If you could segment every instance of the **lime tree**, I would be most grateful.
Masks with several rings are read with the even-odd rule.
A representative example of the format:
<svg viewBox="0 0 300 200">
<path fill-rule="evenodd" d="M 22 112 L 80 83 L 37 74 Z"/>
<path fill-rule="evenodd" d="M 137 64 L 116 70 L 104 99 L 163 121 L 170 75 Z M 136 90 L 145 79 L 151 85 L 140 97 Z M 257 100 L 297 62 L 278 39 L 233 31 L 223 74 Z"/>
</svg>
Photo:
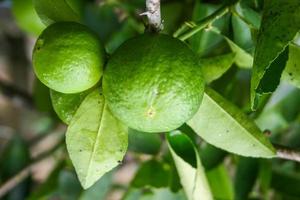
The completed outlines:
<svg viewBox="0 0 300 200">
<path fill-rule="evenodd" d="M 108 105 L 115 116 L 130 127 L 134 129 L 146 132 L 161 132 L 168 131 L 177 128 L 193 116 L 199 107 L 203 96 L 204 84 L 201 69 L 198 63 L 196 55 L 190 50 L 188 46 L 179 40 L 163 34 L 146 34 L 130 40 L 119 47 L 109 60 L 104 74 L 103 83 L 103 91 Z"/>
<path fill-rule="evenodd" d="M 36 42 L 33 54 L 33 62 L 34 70 L 39 80 L 52 89 L 62 93 L 77 93 L 89 89 L 97 83 L 102 75 L 104 59 L 104 51 L 96 34 L 89 30 L 86 26 L 73 22 L 58 22 L 47 27 L 42 33 Z"/>
</svg>

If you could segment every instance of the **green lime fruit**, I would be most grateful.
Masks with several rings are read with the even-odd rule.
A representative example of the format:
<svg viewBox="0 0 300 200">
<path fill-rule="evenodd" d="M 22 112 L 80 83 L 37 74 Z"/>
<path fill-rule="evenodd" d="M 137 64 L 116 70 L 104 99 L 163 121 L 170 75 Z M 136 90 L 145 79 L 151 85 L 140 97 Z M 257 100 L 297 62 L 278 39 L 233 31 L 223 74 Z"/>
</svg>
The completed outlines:
<svg viewBox="0 0 300 200">
<path fill-rule="evenodd" d="M 42 32 L 35 45 L 33 53 L 33 64 L 35 73 L 41 82 L 52 89 L 62 93 L 77 93 L 88 89 L 95 85 L 100 79 L 103 73 L 104 55 L 104 51 L 97 35 L 90 30 L 86 26 L 73 22 L 59 22 L 49 26 Z"/>
<path fill-rule="evenodd" d="M 66 94 L 62 93 L 52 90 L 50 90 L 50 94 L 53 107 L 55 111 L 58 116 L 64 123 L 69 124 L 71 124 L 70 123 L 78 108 L 84 99 L 91 91 L 89 90 L 80 93 L 72 94 Z"/>
<path fill-rule="evenodd" d="M 22 30 L 35 36 L 37 36 L 42 32 L 45 27 L 45 26 L 41 21 L 36 12 L 33 6 L 32 0 L 13 0 L 12 3 L 12 11 L 15 18 L 17 24 Z"/>
<path fill-rule="evenodd" d="M 204 89 L 204 81 L 202 75 L 201 67 L 198 62 L 197 56 L 193 52 L 187 45 L 179 40 L 163 34 L 146 34 L 127 41 L 116 50 L 109 60 L 104 72 L 103 83 L 103 91 L 108 105 L 114 115 L 130 127 L 137 130 L 145 132 L 166 132 L 177 128 L 192 117 L 198 109 L 202 100 Z"/>
<path fill-rule="evenodd" d="M 56 22 L 63 21 L 67 21 L 80 22 L 81 20 L 82 13 L 83 9 L 83 0 L 33 0 L 34 7 L 38 15 L 41 19 L 44 24 L 48 25 Z"/>
</svg>

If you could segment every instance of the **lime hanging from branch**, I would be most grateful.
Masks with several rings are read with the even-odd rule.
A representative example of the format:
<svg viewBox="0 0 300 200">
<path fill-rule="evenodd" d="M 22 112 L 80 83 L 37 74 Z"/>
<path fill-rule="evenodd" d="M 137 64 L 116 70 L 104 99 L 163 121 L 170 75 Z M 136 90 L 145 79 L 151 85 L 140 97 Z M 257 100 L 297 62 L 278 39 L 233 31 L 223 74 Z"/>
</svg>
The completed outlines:
<svg viewBox="0 0 300 200">
<path fill-rule="evenodd" d="M 201 66 L 199 66 L 197 57 L 187 45 L 180 41 L 167 35 L 159 34 L 146 34 L 130 40 L 121 45 L 111 57 L 104 72 L 103 85 L 103 91 L 109 107 L 115 116 L 131 128 L 146 132 L 163 132 L 172 130 L 177 128 L 193 116 L 198 109 L 202 99 L 204 88 L 204 82 L 202 77 Z"/>
<path fill-rule="evenodd" d="M 77 93 L 89 89 L 97 83 L 102 75 L 104 60 L 104 50 L 96 34 L 94 33 L 85 26 L 74 22 L 60 22 L 49 26 L 40 36 L 36 42 L 33 54 L 33 62 L 34 70 L 39 80 L 52 89 L 62 93 Z"/>
</svg>

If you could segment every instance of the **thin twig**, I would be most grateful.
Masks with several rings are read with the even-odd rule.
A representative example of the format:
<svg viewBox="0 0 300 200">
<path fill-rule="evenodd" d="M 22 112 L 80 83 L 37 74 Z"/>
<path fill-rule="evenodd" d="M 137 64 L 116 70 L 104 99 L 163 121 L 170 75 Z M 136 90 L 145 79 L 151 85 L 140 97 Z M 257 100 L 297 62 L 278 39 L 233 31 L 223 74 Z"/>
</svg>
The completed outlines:
<svg viewBox="0 0 300 200">
<path fill-rule="evenodd" d="M 289 148 L 277 145 L 274 146 L 276 146 L 277 154 L 277 158 L 286 159 L 284 160 L 289 160 L 297 162 L 300 162 L 300 151 L 297 151 L 294 149 Z"/>
<path fill-rule="evenodd" d="M 0 198 L 1 198 L 14 188 L 20 183 L 24 180 L 29 176 L 32 169 L 33 168 L 42 161 L 46 159 L 52 155 L 52 154 L 60 148 L 63 143 L 63 141 L 62 139 L 58 141 L 58 143 L 49 150 L 46 151 L 42 153 L 27 166 L 14 176 L 8 180 L 3 184 L 0 187 Z"/>
<path fill-rule="evenodd" d="M 148 18 L 149 22 L 149 26 L 151 30 L 159 31 L 163 29 L 163 23 L 162 25 L 161 15 L 160 0 L 146 0 L 146 9 L 148 10 L 140 15 L 146 15 Z"/>
<path fill-rule="evenodd" d="M 210 25 L 216 20 L 223 16 L 224 15 L 228 12 L 230 7 L 234 5 L 239 1 L 237 0 L 234 0 L 227 2 L 213 13 L 205 18 L 199 21 L 193 22 L 186 22 L 172 35 L 183 41 L 189 38 L 200 31 L 204 29 Z"/>
</svg>

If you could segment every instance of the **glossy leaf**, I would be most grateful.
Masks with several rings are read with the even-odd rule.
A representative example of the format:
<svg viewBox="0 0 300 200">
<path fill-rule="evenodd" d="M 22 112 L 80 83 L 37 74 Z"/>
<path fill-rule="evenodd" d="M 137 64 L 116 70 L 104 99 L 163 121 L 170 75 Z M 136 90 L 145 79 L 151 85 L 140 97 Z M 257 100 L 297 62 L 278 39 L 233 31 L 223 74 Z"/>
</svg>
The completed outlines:
<svg viewBox="0 0 300 200">
<path fill-rule="evenodd" d="M 148 186 L 156 188 L 167 187 L 168 187 L 170 180 L 170 173 L 171 175 L 170 167 L 169 165 L 163 162 L 158 161 L 154 160 L 149 160 L 142 164 L 138 170 L 131 184 L 133 186 L 138 188 L 140 187 L 144 187 Z"/>
<path fill-rule="evenodd" d="M 226 42 L 233 53 L 235 53 L 235 62 L 239 67 L 244 68 L 249 68 L 251 67 L 253 62 L 253 58 L 251 54 L 243 49 L 239 46 L 236 44 L 230 39 L 224 35 L 221 34 L 220 30 L 219 30 L 216 28 L 212 28 L 210 32 L 215 35 L 220 35 Z"/>
<path fill-rule="evenodd" d="M 259 160 L 257 159 L 249 158 L 245 158 L 241 157 L 239 160 L 237 167 L 234 181 L 235 193 L 235 200 L 241 200 L 248 199 L 249 194 L 252 190 L 254 186 L 256 180 L 258 176 L 259 164 Z"/>
<path fill-rule="evenodd" d="M 129 136 L 129 140 L 128 150 L 133 151 L 137 153 L 152 154 L 156 154 L 159 152 L 161 144 L 162 143 L 159 135 L 157 134 L 140 132 L 129 128 L 128 134 Z"/>
<path fill-rule="evenodd" d="M 225 200 L 233 200 L 234 198 L 234 193 L 231 179 L 227 171 L 227 170 L 223 164 L 222 164 L 208 171 L 207 172 L 207 176 L 213 195 L 215 199 Z"/>
<path fill-rule="evenodd" d="M 223 162 L 224 159 L 228 153 L 227 152 L 213 146 L 209 144 L 207 144 L 201 149 L 200 153 L 200 157 L 202 162 L 202 164 L 205 169 L 206 170 L 210 170 L 216 167 Z"/>
<path fill-rule="evenodd" d="M 105 103 L 104 98 L 97 89 L 87 96 L 78 109 L 69 126 L 66 135 L 67 150 L 77 173 L 79 179 L 82 185 L 86 189 L 92 185 L 107 172 L 116 166 L 122 160 L 127 148 L 127 132 L 123 124 L 120 123 L 111 113 Z"/>
<path fill-rule="evenodd" d="M 58 116 L 64 123 L 69 124 L 70 124 L 71 121 L 81 103 L 88 94 L 90 90 L 79 93 L 71 94 L 66 94 L 62 93 L 52 90 L 50 90 L 50 95 L 53 107 L 55 111 Z"/>
<path fill-rule="evenodd" d="M 41 21 L 36 12 L 33 6 L 32 0 L 12 0 L 12 11 L 18 25 L 21 29 L 35 36 L 37 36 L 42 32 L 45 27 L 45 26 Z"/>
<path fill-rule="evenodd" d="M 107 173 L 91 187 L 83 192 L 82 193 L 80 196 L 79 200 L 85 200 L 104 199 L 107 194 L 109 190 L 112 185 L 113 173 L 111 173 L 114 171 L 112 171 L 108 173 Z"/>
<path fill-rule="evenodd" d="M 213 32 L 205 30 L 202 30 L 189 39 L 191 47 L 195 52 L 201 56 L 204 56 L 208 54 L 212 51 L 221 43 L 223 39 L 221 35 L 217 34 L 214 34 Z M 193 21 L 199 21 L 208 16 L 218 9 L 219 6 L 217 5 L 205 3 L 201 1 L 197 1 L 194 7 L 193 14 L 193 18 L 192 16 Z M 224 32 L 226 32 L 229 26 L 229 16 L 225 16 L 221 18 L 216 20 L 211 26 L 215 27 Z"/>
<path fill-rule="evenodd" d="M 279 80 L 287 59 L 286 50 L 287 45 L 293 40 L 296 34 L 300 29 L 300 0 L 279 0 L 275 1 L 271 0 L 266 0 L 264 3 L 264 8 L 262 22 L 259 34 L 254 57 L 253 70 L 251 84 L 251 101 L 252 107 L 254 110 L 257 106 L 260 96 L 266 93 L 269 93 L 274 91 L 279 83 Z"/>
<path fill-rule="evenodd" d="M 33 0 L 33 3 L 36 11 L 39 16 L 44 24 L 47 25 L 60 21 L 70 21 L 81 22 L 82 2 L 81 0 L 63 0 L 65 1 L 57 0 Z"/>
<path fill-rule="evenodd" d="M 212 200 L 213 198 L 207 180 L 204 169 L 203 169 L 198 152 L 190 139 L 179 131 L 173 131 L 167 135 L 168 145 L 169 149 L 171 153 L 178 171 L 181 183 L 186 194 L 189 200 L 198 200 L 200 195 L 202 200 Z M 190 156 L 188 157 L 184 155 Z"/>
<path fill-rule="evenodd" d="M 282 79 L 287 81 L 297 87 L 300 88 L 300 51 L 300 47 L 292 44 L 290 45 L 289 46 L 289 56 L 288 61 L 282 75 Z"/>
<path fill-rule="evenodd" d="M 221 96 L 211 89 L 207 88 L 201 105 L 198 111 L 191 120 L 186 123 L 200 136 L 209 143 L 215 146 L 235 154 L 254 157 L 266 157 L 270 158 L 275 156 L 275 151 L 272 145 L 250 118 L 249 118 L 240 110 Z"/>
<path fill-rule="evenodd" d="M 277 169 L 274 169 L 272 173 L 272 176 L 271 187 L 277 191 L 284 194 L 289 194 L 298 197 L 300 196 L 300 187 L 296 187 L 300 185 L 300 174 L 298 173 L 293 172 L 289 172 Z"/>
<path fill-rule="evenodd" d="M 252 55 L 247 52 L 236 44 L 231 40 L 228 38 L 224 36 L 224 37 L 227 42 L 229 46 L 232 51 L 232 52 L 236 53 L 235 62 L 239 67 L 246 68 L 250 68 L 252 64 L 253 60 L 253 59 Z"/>
<path fill-rule="evenodd" d="M 223 75 L 232 65 L 235 59 L 235 55 L 234 53 L 230 53 L 224 55 L 211 57 L 209 58 L 201 58 L 199 62 L 202 67 L 202 71 L 204 75 L 204 78 L 207 83 L 209 83 L 217 79 Z"/>
</svg>

